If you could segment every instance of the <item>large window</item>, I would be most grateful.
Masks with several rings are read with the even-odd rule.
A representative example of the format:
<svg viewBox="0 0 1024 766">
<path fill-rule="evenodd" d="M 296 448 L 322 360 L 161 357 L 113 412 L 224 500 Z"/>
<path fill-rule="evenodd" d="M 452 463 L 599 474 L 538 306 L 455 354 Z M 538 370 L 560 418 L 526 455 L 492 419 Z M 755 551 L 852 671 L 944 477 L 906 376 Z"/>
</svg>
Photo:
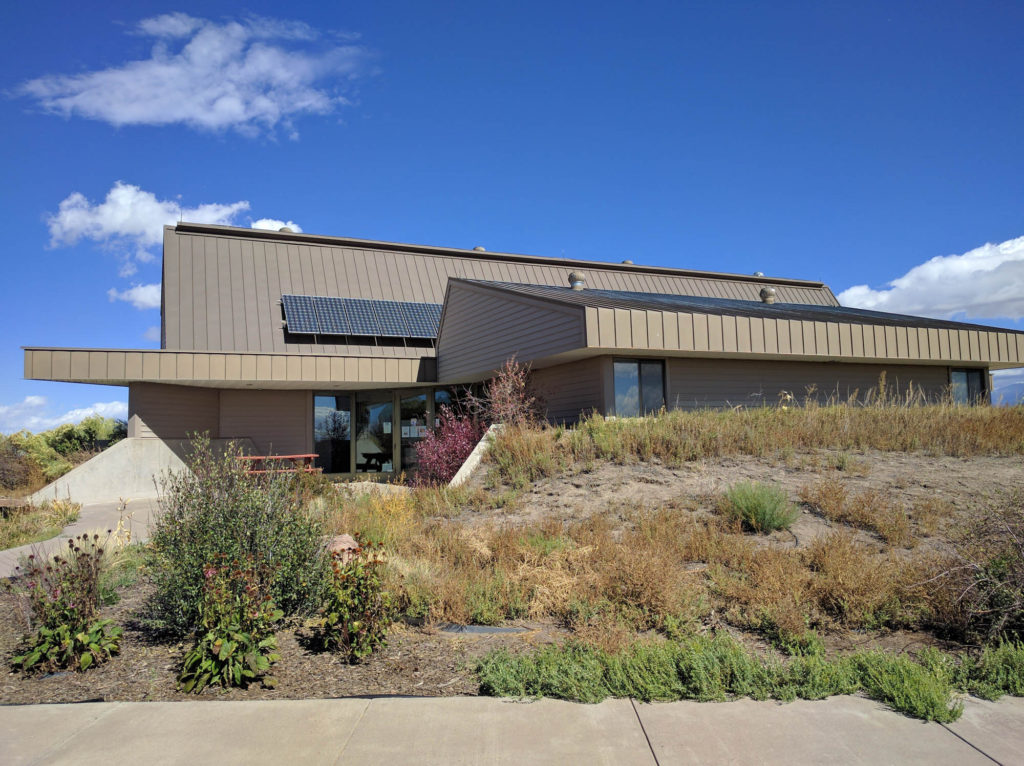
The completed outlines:
<svg viewBox="0 0 1024 766">
<path fill-rule="evenodd" d="M 416 469 L 418 462 L 417 458 L 416 445 L 426 436 L 429 425 L 428 416 L 428 397 L 426 392 L 402 397 L 400 402 L 401 416 L 401 470 L 411 473 Z"/>
<path fill-rule="evenodd" d="M 665 406 L 664 383 L 664 365 L 663 361 L 645 360 L 614 361 L 615 414 L 622 417 L 628 417 L 657 412 Z"/>
<path fill-rule="evenodd" d="M 954 402 L 958 404 L 977 404 L 982 401 L 985 394 L 984 371 L 979 369 L 952 369 L 950 373 L 951 392 Z"/>
<path fill-rule="evenodd" d="M 351 420 L 350 397 L 346 395 L 337 395 L 317 394 L 314 398 L 314 450 L 318 455 L 317 465 L 321 467 L 325 473 L 347 473 L 351 471 Z"/>
</svg>

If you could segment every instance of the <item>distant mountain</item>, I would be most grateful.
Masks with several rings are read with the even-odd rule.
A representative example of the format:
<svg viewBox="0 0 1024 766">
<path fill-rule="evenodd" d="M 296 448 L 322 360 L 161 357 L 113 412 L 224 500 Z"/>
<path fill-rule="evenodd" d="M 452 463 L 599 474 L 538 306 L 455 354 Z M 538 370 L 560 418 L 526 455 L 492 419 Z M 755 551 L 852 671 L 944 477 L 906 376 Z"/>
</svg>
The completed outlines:
<svg viewBox="0 0 1024 766">
<path fill-rule="evenodd" d="M 1024 404 L 1024 381 L 1018 382 L 1007 383 L 1000 385 L 997 381 L 992 390 L 992 403 L 1006 406 L 1010 406 L 1018 404 Z"/>
</svg>

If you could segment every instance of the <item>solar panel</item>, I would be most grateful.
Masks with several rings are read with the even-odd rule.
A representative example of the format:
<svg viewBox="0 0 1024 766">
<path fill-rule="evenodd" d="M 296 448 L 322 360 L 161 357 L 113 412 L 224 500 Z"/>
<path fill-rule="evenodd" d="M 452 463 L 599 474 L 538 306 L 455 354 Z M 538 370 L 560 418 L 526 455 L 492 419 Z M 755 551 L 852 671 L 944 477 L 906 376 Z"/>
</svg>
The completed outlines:
<svg viewBox="0 0 1024 766">
<path fill-rule="evenodd" d="M 317 319 L 312 296 L 290 295 L 282 295 L 282 302 L 288 331 L 292 333 L 307 334 L 319 334 L 320 330 Z"/>
<path fill-rule="evenodd" d="M 384 337 L 433 339 L 437 337 L 442 306 L 439 304 L 297 295 L 281 295 L 288 331 L 293 333 L 333 335 L 358 335 Z"/>
<path fill-rule="evenodd" d="M 350 324 L 343 300 L 339 298 L 323 297 L 315 297 L 313 300 L 322 334 L 341 335 L 350 334 L 349 328 Z"/>
<path fill-rule="evenodd" d="M 381 335 L 380 327 L 374 307 L 375 301 L 360 299 L 343 299 L 348 316 L 350 334 L 358 335 L 375 336 Z"/>
<path fill-rule="evenodd" d="M 379 324 L 381 336 L 392 337 L 410 337 L 406 319 L 405 304 L 400 302 L 379 300 L 373 302 Z"/>
<path fill-rule="evenodd" d="M 403 306 L 405 310 L 409 333 L 408 337 L 415 338 L 437 338 L 442 305 L 435 304 L 405 303 Z"/>
</svg>

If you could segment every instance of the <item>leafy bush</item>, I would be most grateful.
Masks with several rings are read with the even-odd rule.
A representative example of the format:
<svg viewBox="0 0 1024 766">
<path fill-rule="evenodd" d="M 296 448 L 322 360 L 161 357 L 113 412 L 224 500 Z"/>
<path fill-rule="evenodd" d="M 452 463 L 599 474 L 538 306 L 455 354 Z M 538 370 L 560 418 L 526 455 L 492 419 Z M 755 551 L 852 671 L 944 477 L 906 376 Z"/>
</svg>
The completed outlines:
<svg viewBox="0 0 1024 766">
<path fill-rule="evenodd" d="M 741 521 L 745 526 L 757 532 L 765 533 L 789 527 L 799 517 L 799 512 L 789 500 L 784 490 L 779 487 L 756 482 L 739 482 L 728 489 L 719 508 L 725 515 Z"/>
<path fill-rule="evenodd" d="M 385 645 L 387 632 L 394 618 L 395 606 L 390 594 L 384 590 L 381 570 L 384 563 L 378 546 L 371 543 L 360 543 L 360 547 L 351 552 L 335 554 L 332 563 L 332 580 L 326 602 L 319 613 L 313 640 L 322 648 L 340 652 L 348 662 L 355 663 Z"/>
<path fill-rule="evenodd" d="M 300 495 L 296 493 L 287 474 L 248 475 L 230 450 L 219 458 L 213 455 L 208 440 L 195 440 L 189 460 L 190 470 L 164 477 L 160 506 L 151 534 L 150 576 L 156 587 L 147 621 L 155 627 L 183 636 L 200 625 L 200 609 L 206 586 L 203 569 L 219 557 L 248 561 L 269 571 L 269 595 L 286 616 L 316 609 L 327 583 L 327 568 L 323 550 L 320 520 L 305 512 Z"/>
<path fill-rule="evenodd" d="M 46 563 L 30 555 L 26 569 L 17 568 L 13 588 L 19 596 L 27 627 L 36 631 L 28 638 L 26 652 L 12 658 L 12 665 L 25 671 L 70 668 L 84 670 L 107 659 L 118 651 L 122 631 L 109 620 L 97 620 L 100 598 L 100 580 L 104 565 L 104 546 L 97 535 L 82 535 L 68 541 L 68 551 Z"/>
<path fill-rule="evenodd" d="M 236 560 L 227 564 L 225 556 L 217 556 L 217 562 L 203 567 L 204 589 L 200 610 L 201 627 L 195 645 L 185 656 L 179 682 L 183 691 L 199 693 L 212 684 L 243 687 L 256 680 L 261 680 L 264 686 L 271 687 L 277 683 L 265 675 L 277 659 L 274 627 L 284 615 L 274 604 L 268 591 L 268 584 L 271 578 L 267 567 L 254 564 L 250 557 L 244 564 Z"/>
<path fill-rule="evenodd" d="M 465 416 L 459 417 L 447 406 L 442 406 L 439 415 L 440 422 L 437 428 L 428 431 L 427 436 L 416 444 L 418 465 L 414 483 L 421 486 L 431 486 L 450 482 L 478 443 L 483 434 L 483 429 L 479 422 Z"/>
<path fill-rule="evenodd" d="M 488 423 L 500 423 L 510 427 L 519 427 L 535 425 L 545 420 L 546 410 L 544 402 L 532 385 L 530 369 L 530 365 L 517 362 L 514 357 L 507 360 L 494 377 L 485 384 L 482 396 L 470 394 L 466 397 L 468 407 L 471 413 Z"/>
<path fill-rule="evenodd" d="M 37 474 L 41 479 L 41 471 L 24 451 L 20 450 L 16 445 L 13 439 L 0 434 L 0 490 L 8 491 L 29 486 L 37 482 L 33 479 Z"/>
</svg>

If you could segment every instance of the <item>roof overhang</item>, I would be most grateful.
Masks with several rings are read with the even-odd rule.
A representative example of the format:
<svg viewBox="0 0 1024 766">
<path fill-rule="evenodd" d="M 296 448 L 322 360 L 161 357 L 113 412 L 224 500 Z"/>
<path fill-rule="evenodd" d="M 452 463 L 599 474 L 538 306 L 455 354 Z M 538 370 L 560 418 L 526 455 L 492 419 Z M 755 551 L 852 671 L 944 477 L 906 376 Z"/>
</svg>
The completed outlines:
<svg viewBox="0 0 1024 766">
<path fill-rule="evenodd" d="M 1024 333 L 969 325 L 927 326 L 929 321 L 922 318 L 922 326 L 875 323 L 773 318 L 748 310 L 742 315 L 720 312 L 668 311 L 587 304 L 586 291 L 566 298 L 552 297 L 549 289 L 529 287 L 519 290 L 482 282 L 450 280 L 439 336 L 439 379 L 447 383 L 486 379 L 512 355 L 539 368 L 598 355 L 691 357 L 913 365 L 968 366 L 1002 369 L 1024 366 Z M 486 292 L 487 314 L 516 316 L 516 308 L 529 306 L 529 313 L 537 317 L 527 328 L 506 322 L 502 329 L 488 336 L 481 333 L 480 321 L 450 309 L 468 294 Z M 555 322 L 556 312 L 561 330 L 539 344 L 531 337 Z"/>
<path fill-rule="evenodd" d="M 395 358 L 301 354 L 267 354 L 189 351 L 59 348 L 25 347 L 24 374 L 25 379 L 117 385 L 146 382 L 217 388 L 301 389 L 320 388 L 395 388 L 436 381 L 436 360 L 432 355 L 415 358 Z"/>
</svg>

